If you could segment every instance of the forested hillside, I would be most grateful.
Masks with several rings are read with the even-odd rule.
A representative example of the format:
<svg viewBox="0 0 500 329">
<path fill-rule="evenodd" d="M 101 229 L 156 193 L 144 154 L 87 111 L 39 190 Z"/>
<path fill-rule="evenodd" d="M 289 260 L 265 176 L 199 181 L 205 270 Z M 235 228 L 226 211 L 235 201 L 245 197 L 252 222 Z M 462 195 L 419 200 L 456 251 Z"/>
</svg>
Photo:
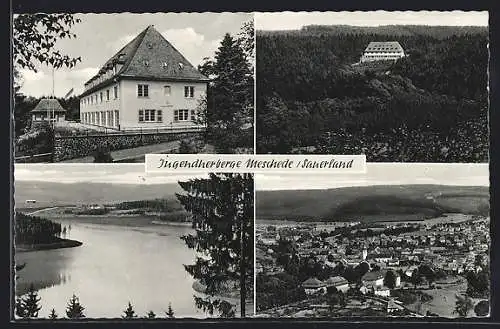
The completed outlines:
<svg viewBox="0 0 500 329">
<path fill-rule="evenodd" d="M 257 31 L 257 147 L 259 153 L 289 153 L 299 147 L 314 146 L 317 153 L 366 154 L 369 161 L 395 161 L 478 162 L 487 161 L 488 139 L 487 116 L 487 95 L 488 33 L 485 27 L 445 27 L 389 26 L 375 28 L 339 26 L 310 26 L 299 31 L 283 32 Z M 396 62 L 385 62 L 380 65 L 358 65 L 358 61 L 370 41 L 399 41 L 408 56 Z"/>
<path fill-rule="evenodd" d="M 318 190 L 256 191 L 256 220 L 286 220 L 313 221 L 335 221 L 350 220 L 365 217 L 369 220 L 386 220 L 392 217 L 401 218 L 405 216 L 417 216 L 416 218 L 428 218 L 435 217 L 448 212 L 457 212 L 469 214 L 478 214 L 486 216 L 489 214 L 489 191 L 487 187 L 434 185 L 411 185 L 389 186 L 378 185 Z"/>
</svg>

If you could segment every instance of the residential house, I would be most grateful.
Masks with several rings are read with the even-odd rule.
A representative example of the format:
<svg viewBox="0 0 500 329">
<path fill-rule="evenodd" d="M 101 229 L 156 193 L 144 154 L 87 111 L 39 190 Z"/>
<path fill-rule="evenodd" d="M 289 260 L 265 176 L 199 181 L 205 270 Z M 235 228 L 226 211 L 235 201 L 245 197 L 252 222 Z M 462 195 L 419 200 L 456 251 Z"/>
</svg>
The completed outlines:
<svg viewBox="0 0 500 329">
<path fill-rule="evenodd" d="M 382 297 L 390 297 L 390 289 L 386 287 L 373 287 L 373 291 L 374 295 Z"/>
<path fill-rule="evenodd" d="M 209 79 L 203 75 L 172 45 L 151 25 L 150 25 L 109 59 L 100 69 L 96 75 L 86 82 L 84 91 L 80 97 L 80 119 L 82 123 L 121 130 L 142 130 L 166 128 L 190 128 L 201 127 L 197 122 L 197 110 L 205 96 Z"/>
<path fill-rule="evenodd" d="M 268 232 L 261 234 L 259 238 L 260 242 L 265 245 L 271 245 L 276 244 L 279 239 L 280 235 L 275 232 Z"/>
<path fill-rule="evenodd" d="M 348 281 L 344 278 L 340 276 L 334 276 L 336 277 L 331 277 L 325 281 L 326 286 L 329 287 L 335 287 L 336 289 L 345 293 L 348 289 L 349 291 L 349 285 Z"/>
<path fill-rule="evenodd" d="M 319 280 L 316 278 L 310 278 L 308 279 L 302 283 L 302 287 L 304 288 L 305 292 L 307 295 L 311 295 L 321 293 L 326 293 L 326 285 L 323 281 Z"/>
<path fill-rule="evenodd" d="M 383 286 L 384 282 L 385 273 L 384 273 L 380 271 L 370 271 L 372 272 L 368 272 L 362 277 L 362 281 L 365 286 L 370 286 L 379 287 Z"/>
</svg>

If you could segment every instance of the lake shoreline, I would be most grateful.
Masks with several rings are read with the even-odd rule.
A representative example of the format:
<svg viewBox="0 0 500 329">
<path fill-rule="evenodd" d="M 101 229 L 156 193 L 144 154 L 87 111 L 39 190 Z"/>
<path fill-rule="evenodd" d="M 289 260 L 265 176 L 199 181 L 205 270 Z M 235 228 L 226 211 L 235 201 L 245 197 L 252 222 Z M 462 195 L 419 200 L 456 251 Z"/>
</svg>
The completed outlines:
<svg viewBox="0 0 500 329">
<path fill-rule="evenodd" d="M 216 297 L 232 299 L 238 299 L 240 298 L 238 289 L 226 292 L 220 293 L 214 296 Z M 197 280 L 193 282 L 192 287 L 195 291 L 202 294 L 206 294 L 206 287 Z M 247 298 L 247 302 L 249 301 L 253 301 L 253 297 L 251 298 Z"/>
<path fill-rule="evenodd" d="M 15 244 L 15 252 L 30 252 L 35 251 L 48 250 L 68 248 L 72 248 L 77 247 L 83 245 L 83 243 L 79 241 L 75 240 L 67 239 L 60 239 L 60 240 L 52 243 L 38 244 L 28 245 L 30 244 Z"/>
<path fill-rule="evenodd" d="M 156 226 L 160 225 L 164 225 L 188 227 L 192 227 L 192 222 L 186 222 L 166 221 L 158 220 L 155 216 L 151 216 L 132 214 L 115 214 L 93 215 L 54 213 L 47 213 L 39 216 L 50 220 L 64 220 L 70 222 L 80 223 L 95 224 L 112 225 L 130 227 Z"/>
</svg>

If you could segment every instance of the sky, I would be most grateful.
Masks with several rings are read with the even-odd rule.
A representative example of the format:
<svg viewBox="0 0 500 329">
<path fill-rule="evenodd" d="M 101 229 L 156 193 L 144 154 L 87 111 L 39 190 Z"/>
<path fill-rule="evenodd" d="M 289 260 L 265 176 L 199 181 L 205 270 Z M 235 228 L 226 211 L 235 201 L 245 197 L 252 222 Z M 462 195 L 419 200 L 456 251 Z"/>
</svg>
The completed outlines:
<svg viewBox="0 0 500 329">
<path fill-rule="evenodd" d="M 144 164 L 123 164 L 119 165 L 113 164 L 101 164 L 97 165 L 87 164 L 16 164 L 14 171 L 14 180 L 21 181 L 29 181 L 50 182 L 65 183 L 69 184 L 78 182 L 93 183 L 136 184 L 142 184 L 146 185 L 153 184 L 162 184 L 175 183 L 197 177 L 205 177 L 208 175 L 179 175 L 158 173 L 152 174 L 146 174 Z"/>
<path fill-rule="evenodd" d="M 367 172 L 364 174 L 350 174 L 328 175 L 324 174 L 312 175 L 300 175 L 290 174 L 286 175 L 256 174 L 255 178 L 256 186 L 256 190 L 284 190 L 307 189 L 322 189 L 359 186 L 385 185 L 426 184 L 450 185 L 459 186 L 489 186 L 489 168 L 488 164 L 462 164 L 448 163 L 444 164 L 412 163 L 367 163 Z"/>
<path fill-rule="evenodd" d="M 79 95 L 83 90 L 84 83 L 98 72 L 99 68 L 110 58 L 127 43 L 150 25 L 154 25 L 157 30 L 170 42 L 196 67 L 204 57 L 213 57 L 225 33 L 229 33 L 234 36 L 238 34 L 243 23 L 253 18 L 252 13 L 165 13 L 139 14 L 124 13 L 120 14 L 80 14 L 74 15 L 82 20 L 70 30 L 77 35 L 77 39 L 62 39 L 56 43 L 55 48 L 73 57 L 81 56 L 82 60 L 72 69 L 63 68 L 55 70 L 54 79 L 55 96 L 62 97 L 73 87 L 74 94 Z M 52 69 L 47 66 L 38 66 L 38 73 L 22 69 L 23 83 L 21 90 L 24 94 L 37 97 L 44 96 L 50 96 L 52 92 Z"/>
<path fill-rule="evenodd" d="M 256 13 L 255 18 L 255 28 L 258 30 L 289 30 L 300 29 L 304 26 L 309 25 L 342 25 L 365 26 L 396 25 L 430 25 L 453 26 L 488 26 L 488 11 L 476 12 L 450 11 L 449 12 L 427 11 L 380 11 L 368 11 L 364 12 L 360 11 L 350 12 L 293 12 L 271 13 Z"/>
</svg>

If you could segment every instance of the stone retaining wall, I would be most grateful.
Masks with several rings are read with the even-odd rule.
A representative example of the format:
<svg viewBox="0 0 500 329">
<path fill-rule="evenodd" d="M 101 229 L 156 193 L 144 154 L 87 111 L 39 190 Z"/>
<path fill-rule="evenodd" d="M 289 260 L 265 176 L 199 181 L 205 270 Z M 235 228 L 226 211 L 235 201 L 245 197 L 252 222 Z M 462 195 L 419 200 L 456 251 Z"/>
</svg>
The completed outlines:
<svg viewBox="0 0 500 329">
<path fill-rule="evenodd" d="M 97 149 L 105 149 L 111 151 L 136 147 L 184 139 L 201 135 L 203 132 L 196 132 L 161 133 L 141 134 L 119 134 L 79 136 L 56 136 L 54 139 L 54 146 L 53 161 L 56 162 L 92 155 Z"/>
</svg>

